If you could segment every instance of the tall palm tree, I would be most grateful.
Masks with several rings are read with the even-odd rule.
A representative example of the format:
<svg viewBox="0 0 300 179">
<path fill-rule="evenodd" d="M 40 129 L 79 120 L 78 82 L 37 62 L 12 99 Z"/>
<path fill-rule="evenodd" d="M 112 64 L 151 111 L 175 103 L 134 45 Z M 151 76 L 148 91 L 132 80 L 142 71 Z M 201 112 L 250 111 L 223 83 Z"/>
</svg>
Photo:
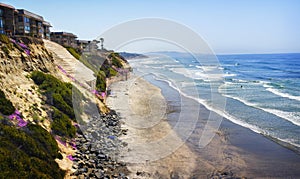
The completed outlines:
<svg viewBox="0 0 300 179">
<path fill-rule="evenodd" d="M 104 38 L 100 38 L 101 46 L 102 51 L 104 49 L 103 46 Z"/>
</svg>

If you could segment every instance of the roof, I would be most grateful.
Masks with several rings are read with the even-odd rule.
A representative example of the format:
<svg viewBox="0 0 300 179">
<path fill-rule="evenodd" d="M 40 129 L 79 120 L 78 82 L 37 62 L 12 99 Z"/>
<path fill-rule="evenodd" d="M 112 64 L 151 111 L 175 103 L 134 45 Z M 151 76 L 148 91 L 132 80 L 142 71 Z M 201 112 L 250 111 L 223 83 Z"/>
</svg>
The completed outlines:
<svg viewBox="0 0 300 179">
<path fill-rule="evenodd" d="M 18 9 L 19 14 L 23 14 L 28 16 L 37 20 L 44 21 L 43 17 L 41 16 L 26 10 L 22 9 Z"/>
<path fill-rule="evenodd" d="M 86 40 L 77 40 L 77 43 L 81 43 L 86 44 L 90 43 L 90 41 Z"/>
<path fill-rule="evenodd" d="M 51 32 L 51 34 L 58 35 L 66 36 L 70 36 L 76 38 L 78 37 L 72 33 L 66 32 Z"/>
<path fill-rule="evenodd" d="M 43 21 L 43 25 L 50 27 L 52 27 L 50 23 L 46 21 Z"/>
<path fill-rule="evenodd" d="M 0 2 L 0 6 L 5 7 L 11 9 L 16 9 L 12 6 L 7 4 L 1 3 Z"/>
</svg>

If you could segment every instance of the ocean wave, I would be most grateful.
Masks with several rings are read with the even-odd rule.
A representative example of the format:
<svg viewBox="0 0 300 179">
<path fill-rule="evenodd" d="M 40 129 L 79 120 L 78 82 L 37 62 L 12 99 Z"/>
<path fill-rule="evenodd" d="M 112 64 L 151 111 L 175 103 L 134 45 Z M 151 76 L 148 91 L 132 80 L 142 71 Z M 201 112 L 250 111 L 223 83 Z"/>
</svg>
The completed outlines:
<svg viewBox="0 0 300 179">
<path fill-rule="evenodd" d="M 237 83 L 248 83 L 250 82 L 246 80 L 231 78 L 233 79 L 228 79 L 230 80 Z M 235 83 L 230 83 L 233 84 Z"/>
<path fill-rule="evenodd" d="M 246 105 L 250 107 L 253 107 L 264 111 L 277 116 L 281 118 L 294 124 L 295 125 L 300 126 L 300 114 L 299 114 L 296 112 L 288 112 L 274 109 L 264 108 L 259 106 L 259 104 L 253 103 L 250 102 L 240 98 L 229 95 L 227 95 L 223 94 L 223 96 L 233 99 L 234 99 L 241 102 Z"/>
<path fill-rule="evenodd" d="M 195 101 L 202 105 L 207 109 L 214 112 L 219 115 L 233 122 L 234 123 L 249 129 L 257 133 L 263 134 L 264 135 L 268 135 L 267 131 L 265 131 L 257 126 L 250 124 L 238 119 L 235 117 L 226 112 L 224 109 L 218 109 L 212 106 L 206 101 L 202 99 L 192 96 L 191 96 L 187 94 L 182 91 L 177 87 L 170 81 L 165 79 L 155 78 L 157 80 L 167 82 L 170 87 L 174 89 L 180 94 L 185 97 Z"/>
<path fill-rule="evenodd" d="M 281 92 L 278 90 L 271 87 L 267 87 L 269 88 L 266 88 L 266 90 L 276 95 L 281 97 L 290 99 L 300 101 L 300 96 L 296 96 L 286 93 Z"/>
<path fill-rule="evenodd" d="M 195 69 L 179 68 L 170 68 L 171 71 L 178 74 L 184 75 L 186 77 L 193 79 L 208 81 L 217 81 L 224 80 L 225 77 L 229 77 L 238 76 L 235 74 L 217 73 L 211 74 L 213 73 L 205 73 L 204 71 Z"/>
<path fill-rule="evenodd" d="M 300 145 L 295 143 L 293 139 L 283 139 L 279 137 L 276 137 L 276 139 L 278 139 L 280 141 L 293 145 L 299 148 L 300 148 Z"/>
<path fill-rule="evenodd" d="M 195 67 L 204 71 L 208 71 L 219 70 L 217 71 L 222 70 L 225 68 L 218 66 L 208 66 L 200 65 L 196 65 Z"/>
<path fill-rule="evenodd" d="M 191 96 L 185 93 L 173 84 L 173 82 L 166 79 L 162 79 L 153 74 L 154 75 L 156 80 L 166 82 L 170 87 L 174 89 L 180 94 L 185 97 L 195 101 L 202 105 L 207 109 L 214 112 L 219 115 L 225 118 L 238 125 L 249 129 L 256 133 L 258 133 L 266 136 L 270 136 L 278 140 L 295 146 L 300 147 L 300 145 L 294 142 L 293 139 L 284 139 L 280 137 L 275 134 L 271 134 L 266 130 L 263 129 L 258 126 L 251 124 L 250 124 L 239 119 L 234 116 L 230 115 L 229 113 L 224 110 L 218 109 L 212 106 L 206 101 L 202 99 L 198 98 L 194 96 Z M 240 99 L 236 99 L 244 103 L 249 106 L 256 106 L 256 105 L 246 101 Z M 279 111 L 272 111 L 267 109 L 266 112 L 270 112 L 277 113 L 279 116 Z M 297 120 L 298 122 L 294 121 L 292 122 L 297 125 L 298 125 L 300 120 Z M 226 95 L 225 97 L 234 98 L 234 97 Z M 287 115 L 285 117 L 289 116 L 291 115 Z"/>
<path fill-rule="evenodd" d="M 288 112 L 274 109 L 270 109 L 264 108 L 263 110 L 276 115 L 277 116 L 285 119 L 289 121 L 298 126 L 300 126 L 300 113 L 298 112 Z"/>
</svg>

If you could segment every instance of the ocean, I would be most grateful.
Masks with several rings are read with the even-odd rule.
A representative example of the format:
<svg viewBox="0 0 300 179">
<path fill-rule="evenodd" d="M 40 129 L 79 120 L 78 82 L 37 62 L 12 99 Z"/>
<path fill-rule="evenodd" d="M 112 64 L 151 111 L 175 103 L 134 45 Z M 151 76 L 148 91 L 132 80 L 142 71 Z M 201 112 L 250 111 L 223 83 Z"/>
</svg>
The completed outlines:
<svg viewBox="0 0 300 179">
<path fill-rule="evenodd" d="M 254 54 L 232 55 L 218 55 L 217 58 L 219 62 L 217 65 L 208 65 L 196 59 L 204 58 L 200 55 L 196 57 L 185 53 L 169 52 L 163 53 L 155 53 L 147 54 L 150 58 L 131 60 L 130 64 L 133 68 L 136 75 L 146 78 L 158 81 L 163 81 L 183 96 L 191 99 L 203 105 L 208 109 L 237 124 L 255 132 L 292 145 L 296 147 L 300 147 L 300 54 Z"/>
</svg>

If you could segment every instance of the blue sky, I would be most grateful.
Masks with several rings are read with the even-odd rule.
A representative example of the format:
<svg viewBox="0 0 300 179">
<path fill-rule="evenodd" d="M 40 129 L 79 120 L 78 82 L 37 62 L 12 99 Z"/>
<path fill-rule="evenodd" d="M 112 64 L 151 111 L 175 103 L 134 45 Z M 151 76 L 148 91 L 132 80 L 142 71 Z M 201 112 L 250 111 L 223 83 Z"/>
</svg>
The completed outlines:
<svg viewBox="0 0 300 179">
<path fill-rule="evenodd" d="M 182 1 L 176 0 L 154 0 L 150 1 L 132 0 L 109 0 L 105 1 L 101 0 L 74 0 L 70 1 L 58 0 L 47 1 L 27 0 L 5 0 L 1 2 L 15 6 L 18 10 L 23 8 L 41 15 L 54 26 L 52 30 L 59 31 L 67 31 L 72 32 L 82 39 L 93 39 L 97 37 L 106 30 L 120 23 L 139 18 L 152 17 L 169 19 L 187 26 L 199 34 L 209 45 L 215 52 L 220 54 L 227 53 L 277 53 L 300 52 L 300 1 L 284 0 L 279 1 L 275 0 L 263 0 L 235 1 L 231 0 L 221 1 L 204 1 L 196 0 L 192 1 L 186 0 Z"/>
</svg>

